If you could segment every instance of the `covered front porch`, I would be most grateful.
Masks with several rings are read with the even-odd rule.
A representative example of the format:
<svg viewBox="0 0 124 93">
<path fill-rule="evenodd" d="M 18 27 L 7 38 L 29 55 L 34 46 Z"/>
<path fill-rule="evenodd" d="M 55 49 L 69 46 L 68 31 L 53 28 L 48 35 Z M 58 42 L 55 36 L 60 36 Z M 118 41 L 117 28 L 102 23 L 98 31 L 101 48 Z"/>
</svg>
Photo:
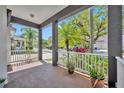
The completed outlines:
<svg viewBox="0 0 124 93">
<path fill-rule="evenodd" d="M 16 69 L 16 71 L 12 73 L 9 73 L 8 76 L 9 81 L 7 85 L 4 87 L 13 88 L 87 88 L 91 87 L 91 85 L 89 79 L 89 78 L 77 73 L 72 74 L 74 75 L 69 75 L 67 71 L 67 70 L 64 69 L 58 66 L 56 67 L 52 66 L 50 63 L 42 62 L 36 62 L 34 63 L 28 64 L 24 66 L 20 66 L 20 69 Z"/>
<path fill-rule="evenodd" d="M 0 55 L 0 76 L 6 78 L 6 83 L 8 84 L 4 87 L 24 87 L 49 87 L 51 88 L 56 87 L 65 88 L 70 87 L 75 87 L 80 88 L 87 87 L 87 88 L 91 87 L 90 79 L 88 75 L 89 68 L 89 64 L 92 65 L 92 64 L 100 70 L 104 72 L 104 58 L 106 57 L 108 61 L 108 66 L 106 74 L 107 74 L 108 87 L 118 87 L 116 86 L 117 80 L 117 61 L 115 57 L 117 56 L 121 58 L 122 58 L 122 10 L 122 6 L 121 5 L 117 6 L 111 6 L 113 5 L 108 6 L 108 54 L 107 56 L 103 55 L 95 55 L 91 53 L 84 54 L 68 52 L 72 54 L 72 58 L 68 59 L 75 62 L 76 71 L 73 75 L 69 75 L 63 64 L 61 64 L 60 57 L 58 49 L 58 21 L 68 17 L 72 15 L 81 11 L 82 10 L 88 9 L 93 6 L 91 5 L 78 5 L 72 6 L 74 5 L 71 5 L 67 6 L 63 6 L 59 7 L 58 5 L 58 10 L 56 10 L 56 7 L 50 6 L 49 8 L 55 9 L 54 13 L 42 19 L 42 22 L 39 22 L 39 18 L 38 20 L 26 19 L 22 14 L 19 19 L 19 17 L 15 11 L 15 15 L 12 15 L 12 11 L 14 10 L 7 9 L 7 6 L 0 6 L 0 10 L 2 15 L 0 15 L 1 24 L 0 27 L 1 32 L 0 33 L 0 41 L 3 45 L 0 45 L 0 51 L 2 51 Z M 10 34 L 8 30 L 6 30 L 7 26 L 10 22 L 15 23 L 16 23 L 28 26 L 38 29 L 39 33 L 38 40 L 39 40 L 38 53 L 38 61 L 35 60 L 35 62 L 28 64 L 22 65 L 17 68 L 16 67 L 14 72 L 7 73 L 7 64 L 9 64 L 10 52 L 10 41 L 9 34 Z M 42 56 L 43 52 L 42 43 L 43 45 L 42 38 L 42 28 L 51 23 L 52 25 L 52 63 L 50 63 L 44 62 Z M 95 60 L 98 58 L 98 62 L 102 62 L 103 62 L 103 64 L 101 68 L 99 64 L 100 63 L 97 64 L 93 63 L 97 61 L 91 61 L 89 60 L 93 58 L 87 59 L 88 58 L 92 56 L 94 56 L 94 59 Z M 90 18 L 90 28 L 92 34 L 93 24 L 93 20 L 94 19 Z M 86 65 L 83 64 L 88 64 L 88 68 L 82 67 Z M 85 75 L 81 72 L 86 72 L 87 75 Z M 40 9 L 37 11 L 40 11 L 41 6 L 36 9 Z M 74 60 L 78 58 L 80 62 Z M 24 59 L 23 55 L 22 58 L 18 56 L 19 58 Z M 89 43 L 93 43 L 91 37 L 91 42 Z M 17 58 L 16 57 L 15 58 L 13 54 L 13 59 Z M 74 59 L 73 55 L 77 57 Z M 79 59 L 79 56 L 81 56 L 81 59 Z M 16 51 L 12 54 L 17 53 Z M 22 62 L 20 61 L 19 65 Z"/>
</svg>

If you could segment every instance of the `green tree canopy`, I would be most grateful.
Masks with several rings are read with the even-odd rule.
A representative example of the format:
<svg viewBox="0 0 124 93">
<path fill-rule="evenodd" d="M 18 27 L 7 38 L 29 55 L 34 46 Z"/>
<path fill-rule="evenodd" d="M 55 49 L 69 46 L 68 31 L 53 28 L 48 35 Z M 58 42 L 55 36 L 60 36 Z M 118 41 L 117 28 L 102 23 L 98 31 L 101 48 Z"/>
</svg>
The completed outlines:
<svg viewBox="0 0 124 93">
<path fill-rule="evenodd" d="M 59 27 L 59 37 L 58 35 L 59 39 L 59 47 L 64 47 L 65 49 L 65 46 L 68 52 L 69 48 L 72 48 L 76 43 L 81 41 L 77 34 L 79 33 L 76 33 L 76 30 L 74 30 L 72 22 L 62 22 L 60 26 Z"/>
<path fill-rule="evenodd" d="M 107 13 L 107 7 L 103 6 L 99 6 L 97 7 L 93 7 L 93 16 L 92 14 L 93 18 L 93 25 L 94 29 L 92 30 L 94 30 L 93 35 L 94 33 L 94 44 L 98 39 L 100 37 L 106 35 L 107 31 L 107 20 L 108 22 Z M 74 16 L 73 23 L 73 24 L 77 30 L 78 34 L 79 32 L 81 36 L 80 36 L 82 39 L 82 44 L 87 47 L 89 47 L 90 41 L 90 16 L 89 18 L 90 14 L 90 10 L 88 9 L 86 10 L 85 10 L 75 17 Z"/>
<path fill-rule="evenodd" d="M 23 31 L 22 38 L 23 36 L 26 40 L 26 50 L 32 50 L 36 44 L 37 38 L 38 33 L 34 30 L 31 28 L 23 28 L 22 31 Z"/>
</svg>

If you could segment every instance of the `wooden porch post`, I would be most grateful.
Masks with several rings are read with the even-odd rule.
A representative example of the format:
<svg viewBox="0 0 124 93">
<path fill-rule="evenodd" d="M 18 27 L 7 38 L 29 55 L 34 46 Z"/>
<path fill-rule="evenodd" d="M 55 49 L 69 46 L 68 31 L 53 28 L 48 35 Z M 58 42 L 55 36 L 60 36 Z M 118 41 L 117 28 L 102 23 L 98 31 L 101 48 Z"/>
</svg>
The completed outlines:
<svg viewBox="0 0 124 93">
<path fill-rule="evenodd" d="M 53 21 L 52 24 L 52 62 L 53 66 L 57 66 L 58 58 L 58 22 L 57 21 Z"/>
<path fill-rule="evenodd" d="M 39 40 L 38 38 L 39 42 L 39 60 L 42 60 L 42 28 L 40 28 L 39 31 Z"/>
<path fill-rule="evenodd" d="M 7 30 L 8 32 L 7 25 L 7 13 L 6 6 L 1 5 L 0 8 L 0 78 L 6 78 L 7 81 L 7 64 L 9 60 L 9 56 L 8 58 L 9 55 L 8 50 L 8 38 L 9 36 Z"/>
<path fill-rule="evenodd" d="M 108 77 L 109 77 L 108 81 L 109 87 L 116 87 L 117 77 L 117 60 L 114 58 L 117 56 L 122 57 L 122 6 L 120 5 L 109 5 L 108 8 L 108 60 L 109 64 L 108 69 L 109 70 L 108 73 Z"/>
</svg>

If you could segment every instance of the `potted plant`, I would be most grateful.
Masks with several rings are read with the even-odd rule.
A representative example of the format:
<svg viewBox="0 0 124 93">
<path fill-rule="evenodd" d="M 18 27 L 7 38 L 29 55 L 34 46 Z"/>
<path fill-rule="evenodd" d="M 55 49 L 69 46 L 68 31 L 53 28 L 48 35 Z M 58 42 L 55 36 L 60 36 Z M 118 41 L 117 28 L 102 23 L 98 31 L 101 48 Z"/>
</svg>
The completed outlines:
<svg viewBox="0 0 124 93">
<path fill-rule="evenodd" d="M 104 81 L 105 77 L 103 72 L 98 72 L 98 70 L 94 68 L 93 67 L 90 71 L 90 75 L 91 79 L 90 78 L 92 86 L 92 87 L 97 88 L 104 88 Z"/>
<path fill-rule="evenodd" d="M 74 72 L 75 67 L 73 62 L 68 62 L 67 61 L 66 66 L 68 69 L 69 74 L 73 74 Z"/>
<path fill-rule="evenodd" d="M 105 79 L 104 73 L 100 72 L 98 72 L 97 75 L 97 79 L 98 81 L 95 86 L 97 88 L 104 88 L 105 87 L 105 83 L 104 79 Z"/>
<path fill-rule="evenodd" d="M 91 85 L 94 86 L 94 84 L 97 79 L 97 73 L 96 69 L 91 69 L 90 71 L 90 75 L 91 79 L 90 77 L 91 83 Z"/>
<path fill-rule="evenodd" d="M 0 79 L 0 88 L 3 88 L 5 84 L 5 79 L 1 78 Z"/>
</svg>

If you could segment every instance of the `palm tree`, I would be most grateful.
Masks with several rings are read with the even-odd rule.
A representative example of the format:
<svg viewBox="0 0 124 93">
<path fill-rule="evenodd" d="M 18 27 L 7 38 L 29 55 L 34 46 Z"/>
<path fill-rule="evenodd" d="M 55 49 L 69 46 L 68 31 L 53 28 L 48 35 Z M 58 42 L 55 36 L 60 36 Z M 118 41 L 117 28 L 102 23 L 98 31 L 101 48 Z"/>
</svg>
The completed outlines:
<svg viewBox="0 0 124 93">
<path fill-rule="evenodd" d="M 70 47 L 71 48 L 78 42 L 80 42 L 80 39 L 77 34 L 79 33 L 76 33 L 76 30 L 74 30 L 73 25 L 74 24 L 70 24 L 73 22 L 67 22 L 69 23 L 62 22 L 59 28 L 59 47 L 66 47 L 66 49 L 68 52 Z"/>
<path fill-rule="evenodd" d="M 37 35 L 36 31 L 30 28 L 23 28 L 22 31 L 23 31 L 22 38 L 23 36 L 26 40 L 26 50 L 31 52 L 33 49 L 36 43 L 37 38 L 36 40 Z"/>
</svg>

